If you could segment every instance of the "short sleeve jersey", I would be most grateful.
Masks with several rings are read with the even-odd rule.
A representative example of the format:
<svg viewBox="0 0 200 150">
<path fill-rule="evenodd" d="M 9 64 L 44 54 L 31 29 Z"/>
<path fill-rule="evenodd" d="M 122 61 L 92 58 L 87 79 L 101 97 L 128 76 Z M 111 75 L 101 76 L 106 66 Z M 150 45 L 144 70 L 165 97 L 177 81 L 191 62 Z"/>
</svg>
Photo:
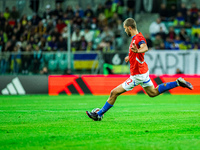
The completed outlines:
<svg viewBox="0 0 200 150">
<path fill-rule="evenodd" d="M 129 56 L 130 68 L 130 72 L 132 76 L 135 75 L 139 74 L 143 74 L 147 72 L 148 70 L 148 66 L 144 59 L 144 57 L 145 53 L 135 53 L 132 51 L 131 50 L 132 44 L 135 43 L 135 44 L 139 50 L 140 46 L 140 45 L 145 43 L 147 44 L 146 40 L 140 31 L 139 33 L 133 36 L 132 39 L 131 43 L 129 47 Z"/>
</svg>

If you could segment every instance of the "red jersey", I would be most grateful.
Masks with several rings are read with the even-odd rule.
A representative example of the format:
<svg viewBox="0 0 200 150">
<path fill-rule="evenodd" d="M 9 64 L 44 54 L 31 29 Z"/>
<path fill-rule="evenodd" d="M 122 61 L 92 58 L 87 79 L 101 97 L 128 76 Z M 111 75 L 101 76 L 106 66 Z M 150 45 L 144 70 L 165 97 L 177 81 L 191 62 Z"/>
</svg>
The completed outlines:
<svg viewBox="0 0 200 150">
<path fill-rule="evenodd" d="M 146 62 L 144 61 L 144 57 L 145 53 L 135 53 L 132 51 L 131 50 L 132 44 L 135 43 L 135 44 L 139 50 L 140 46 L 140 45 L 145 43 L 147 44 L 146 40 L 140 31 L 139 33 L 133 36 L 132 39 L 131 43 L 129 47 L 129 56 L 130 68 L 130 72 L 132 76 L 135 75 L 139 74 L 143 74 L 147 72 L 148 70 L 148 66 Z"/>
</svg>

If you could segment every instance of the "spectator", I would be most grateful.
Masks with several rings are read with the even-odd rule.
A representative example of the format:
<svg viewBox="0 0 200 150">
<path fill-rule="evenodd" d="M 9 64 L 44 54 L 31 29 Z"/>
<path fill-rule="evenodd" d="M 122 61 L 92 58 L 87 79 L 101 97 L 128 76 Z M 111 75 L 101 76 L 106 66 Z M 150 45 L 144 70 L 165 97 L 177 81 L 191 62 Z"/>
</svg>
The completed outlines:
<svg viewBox="0 0 200 150">
<path fill-rule="evenodd" d="M 86 51 L 89 52 L 94 50 L 93 45 L 93 43 L 92 42 L 88 42 L 87 46 Z"/>
<path fill-rule="evenodd" d="M 100 13 L 98 17 L 98 25 L 99 29 L 103 29 L 106 25 L 107 27 L 107 21 L 106 16 L 102 13 Z"/>
<path fill-rule="evenodd" d="M 171 49 L 172 39 L 171 41 L 170 37 L 167 37 L 165 41 L 164 40 L 165 48 L 166 49 Z"/>
<path fill-rule="evenodd" d="M 98 19 L 94 18 L 93 17 L 92 22 L 90 26 L 91 29 L 94 30 L 98 29 L 97 20 Z"/>
<path fill-rule="evenodd" d="M 196 22 L 192 27 L 192 35 L 195 42 L 198 42 L 198 38 L 200 34 L 200 22 L 199 24 L 197 20 Z"/>
<path fill-rule="evenodd" d="M 62 33 L 59 33 L 57 28 L 54 28 L 54 29 L 51 33 L 52 38 L 54 35 L 56 39 L 55 38 L 56 42 L 58 41 L 61 34 Z"/>
<path fill-rule="evenodd" d="M 101 4 L 100 3 L 97 7 L 95 15 L 96 16 L 97 16 L 98 18 L 99 14 L 104 13 L 104 6 Z"/>
<path fill-rule="evenodd" d="M 57 47 L 56 36 L 52 36 L 51 39 L 52 40 L 48 42 L 48 48 L 47 49 L 52 51 L 56 51 L 57 49 Z"/>
<path fill-rule="evenodd" d="M 2 52 L 4 53 L 1 53 L 0 65 L 1 71 L 0 69 L 1 73 L 1 74 L 5 74 L 7 69 L 7 67 L 9 63 L 10 54 L 8 53 L 7 52 L 8 49 L 7 48 Z"/>
<path fill-rule="evenodd" d="M 110 49 L 110 43 L 106 42 L 104 39 L 98 44 L 97 49 L 98 50 L 106 52 L 106 51 L 110 51 L 111 47 Z"/>
<path fill-rule="evenodd" d="M 31 36 L 29 42 L 28 40 L 28 45 L 29 43 L 32 47 L 33 49 L 37 44 L 35 40 L 34 36 Z"/>
<path fill-rule="evenodd" d="M 182 15 L 186 21 L 187 15 L 187 9 L 185 3 L 181 3 L 180 11 L 182 14 Z"/>
<path fill-rule="evenodd" d="M 30 70 L 31 62 L 33 57 L 31 53 L 30 54 L 32 47 L 30 44 L 26 46 L 28 47 L 25 48 L 25 52 L 27 52 L 27 53 L 22 55 L 22 74 L 28 74 Z"/>
<path fill-rule="evenodd" d="M 71 6 L 69 6 L 71 5 L 67 6 L 67 8 L 65 12 L 68 14 L 69 19 L 73 19 L 74 15 L 74 12 Z"/>
<path fill-rule="evenodd" d="M 123 14 L 124 0 L 114 0 L 112 4 L 112 12 L 117 13 L 120 19 L 124 18 L 123 17 Z"/>
<path fill-rule="evenodd" d="M 163 30 L 161 26 L 160 29 L 160 31 L 156 34 L 159 35 L 160 35 L 163 40 L 165 40 L 167 35 Z"/>
<path fill-rule="evenodd" d="M 153 46 L 153 43 L 151 39 L 150 38 L 149 34 L 146 34 L 145 37 L 147 44 L 147 45 L 150 50 Z"/>
<path fill-rule="evenodd" d="M 109 23 L 109 27 L 111 28 L 115 28 L 117 25 L 117 20 L 121 20 L 120 19 L 117 13 L 114 13 L 112 18 L 110 19 L 108 23 Z"/>
<path fill-rule="evenodd" d="M 57 28 L 59 33 L 62 33 L 63 28 L 67 27 L 66 26 L 66 24 L 60 19 L 58 19 L 56 27 Z"/>
<path fill-rule="evenodd" d="M 66 41 L 68 37 L 68 29 L 69 28 L 65 27 L 62 32 L 62 36 Z"/>
<path fill-rule="evenodd" d="M 82 22 L 83 22 L 81 16 L 80 18 L 78 11 L 77 13 L 76 11 L 75 16 L 73 19 L 73 25 L 74 23 L 75 27 L 79 27 L 80 29 Z"/>
<path fill-rule="evenodd" d="M 174 42 L 176 44 L 180 47 L 180 46 L 183 42 L 180 38 L 180 36 L 178 35 L 176 35 Z"/>
<path fill-rule="evenodd" d="M 44 12 L 43 13 L 43 18 L 48 20 L 49 19 L 52 17 L 53 13 L 52 9 L 51 11 L 51 7 L 48 3 L 48 5 L 46 5 L 46 8 Z"/>
<path fill-rule="evenodd" d="M 77 15 L 81 18 L 85 17 L 84 16 L 84 12 L 80 6 L 78 5 L 76 5 L 76 10 L 74 11 L 80 15 Z"/>
<path fill-rule="evenodd" d="M 160 7 L 159 14 L 162 22 L 163 21 L 168 21 L 168 11 L 165 4 L 163 2 Z"/>
<path fill-rule="evenodd" d="M 21 54 L 17 46 L 14 46 L 13 51 L 14 53 L 11 54 L 11 65 L 10 66 L 12 73 L 17 74 L 18 74 L 20 69 L 21 63 Z"/>
<path fill-rule="evenodd" d="M 197 23 L 200 24 L 200 9 L 198 12 Z"/>
<path fill-rule="evenodd" d="M 159 49 L 161 50 L 165 50 L 165 48 L 166 50 L 165 45 L 163 41 L 161 44 L 160 42 L 160 48 Z"/>
<path fill-rule="evenodd" d="M 63 11 L 61 7 L 61 4 L 59 3 L 56 4 L 56 9 L 51 13 L 53 17 L 53 18 L 60 19 L 61 19 L 63 15 Z"/>
<path fill-rule="evenodd" d="M 8 20 L 10 16 L 10 11 L 8 7 L 5 8 L 4 17 L 7 21 Z"/>
<path fill-rule="evenodd" d="M 198 15 L 198 10 L 197 6 L 195 2 L 193 2 L 190 10 L 191 14 L 191 24 L 195 24 L 196 21 L 198 16 L 197 13 Z"/>
<path fill-rule="evenodd" d="M 82 32 L 81 31 L 81 35 L 84 35 L 84 37 L 87 42 L 91 42 L 93 39 L 94 33 L 87 28 Z"/>
<path fill-rule="evenodd" d="M 48 69 L 45 65 L 40 72 L 41 75 L 49 75 Z"/>
<path fill-rule="evenodd" d="M 173 50 L 179 50 L 179 45 L 174 43 L 173 41 L 171 45 L 170 44 L 170 49 Z"/>
<path fill-rule="evenodd" d="M 163 32 L 167 33 L 167 29 L 164 23 L 162 23 L 160 18 L 157 18 L 157 20 L 151 23 L 150 28 L 149 26 L 149 31 L 152 36 L 155 36 L 159 31 L 160 33 L 161 26 L 163 31 Z"/>
<path fill-rule="evenodd" d="M 186 41 L 186 38 L 188 38 L 187 31 L 186 33 L 185 28 L 181 28 L 179 35 L 181 40 L 184 41 Z"/>
<path fill-rule="evenodd" d="M 168 11 L 169 20 L 172 21 L 174 20 L 177 14 L 177 10 L 176 5 L 172 4 L 174 5 L 171 5 L 169 12 Z"/>
<path fill-rule="evenodd" d="M 60 51 L 66 51 L 67 49 L 67 42 L 62 36 L 62 34 L 59 38 L 59 41 L 57 43 L 57 49 Z"/>
<path fill-rule="evenodd" d="M 24 26 L 25 27 L 27 25 L 28 21 L 27 16 L 25 15 L 23 15 L 20 21 L 23 27 Z"/>
<path fill-rule="evenodd" d="M 112 5 L 112 0 L 106 0 L 105 5 L 105 9 L 104 14 L 107 20 L 108 18 L 108 21 L 111 17 L 112 19 L 113 13 L 111 9 Z"/>
<path fill-rule="evenodd" d="M 11 16 L 8 20 L 8 23 L 11 27 L 12 28 L 17 25 L 16 24 L 15 18 L 14 20 Z"/>
<path fill-rule="evenodd" d="M 127 0 L 127 13 L 126 11 L 127 17 L 131 17 L 134 18 L 135 12 L 136 0 Z"/>
<path fill-rule="evenodd" d="M 20 38 L 21 33 L 19 31 L 16 27 L 13 29 L 13 35 L 15 35 L 16 39 L 17 40 L 21 39 Z"/>
<path fill-rule="evenodd" d="M 84 51 L 87 49 L 87 41 L 86 41 L 84 36 L 81 36 L 81 39 L 79 43 L 79 49 L 77 50 Z"/>
<path fill-rule="evenodd" d="M 4 49 L 5 44 L 5 40 L 4 35 L 5 35 L 3 31 L 1 29 L 0 32 L 0 51 L 1 53 L 2 49 Z"/>
<path fill-rule="evenodd" d="M 72 43 L 72 47 L 76 50 L 80 49 L 79 48 L 79 43 L 81 39 L 81 35 L 82 36 L 80 32 L 80 30 L 81 29 L 77 28 L 76 29 L 72 34 L 72 39 L 71 37 Z"/>
<path fill-rule="evenodd" d="M 170 40 L 174 40 L 176 35 L 175 30 L 174 32 L 174 27 L 170 27 L 169 29 L 168 38 L 169 36 Z"/>
<path fill-rule="evenodd" d="M 4 27 L 6 20 L 4 16 L 4 13 L 2 11 L 0 14 L 0 28 L 2 29 Z"/>
<path fill-rule="evenodd" d="M 191 27 L 191 23 L 194 22 L 192 17 L 191 14 L 190 10 L 187 10 L 187 15 L 185 21 L 185 26 L 186 28 L 190 28 Z"/>
<path fill-rule="evenodd" d="M 176 18 L 174 20 L 174 26 L 177 27 L 183 27 L 185 25 L 185 21 L 184 17 L 183 17 L 181 12 L 178 12 Z"/>
<path fill-rule="evenodd" d="M 12 36 L 13 34 L 13 31 L 11 27 L 8 23 L 8 21 L 6 21 L 4 25 L 3 30 L 6 34 L 9 40 Z"/>
<path fill-rule="evenodd" d="M 50 20 L 47 24 L 46 30 L 48 34 L 49 33 L 52 32 L 52 31 L 54 28 L 53 22 L 51 21 Z"/>
<path fill-rule="evenodd" d="M 91 28 L 91 24 L 92 20 L 91 18 L 85 17 L 83 20 L 82 24 L 81 25 L 81 29 L 89 28 L 90 29 Z"/>
<path fill-rule="evenodd" d="M 161 49 L 160 48 L 161 43 L 163 43 L 163 41 L 160 35 L 156 35 L 155 40 L 153 42 L 153 47 L 157 50 Z"/>
<path fill-rule="evenodd" d="M 87 17 L 92 19 L 94 17 L 94 13 L 93 10 L 92 10 L 90 5 L 88 5 L 87 8 L 84 13 L 84 16 L 88 16 Z"/>
<path fill-rule="evenodd" d="M 198 42 L 196 42 L 192 45 L 192 49 L 195 50 L 200 50 L 200 46 Z"/>
<path fill-rule="evenodd" d="M 45 28 L 42 21 L 40 21 L 38 25 L 35 29 L 35 33 L 39 33 L 37 34 L 42 35 L 46 34 L 46 26 Z"/>
<path fill-rule="evenodd" d="M 65 12 L 63 16 L 62 20 L 66 25 L 71 22 L 69 21 L 71 20 L 68 14 L 68 13 Z"/>
<path fill-rule="evenodd" d="M 17 41 L 16 36 L 17 35 L 12 35 L 12 37 L 10 41 L 11 41 L 11 46 L 12 52 L 15 46 Z"/>
<path fill-rule="evenodd" d="M 183 73 L 178 67 L 176 70 L 176 74 L 183 74 Z"/>
<path fill-rule="evenodd" d="M 112 30 L 107 27 L 109 26 L 106 26 L 101 34 L 101 39 L 104 40 L 107 44 L 111 44 L 112 46 L 114 39 L 114 34 Z"/>
<path fill-rule="evenodd" d="M 184 43 L 185 49 L 190 50 L 188 49 L 192 49 L 192 44 L 189 37 L 187 37 Z"/>
<path fill-rule="evenodd" d="M 38 45 L 41 49 L 43 51 L 45 51 L 47 48 L 47 44 L 45 43 L 47 43 L 45 38 L 43 37 L 41 37 L 39 42 Z"/>
<path fill-rule="evenodd" d="M 40 22 L 41 18 L 36 14 L 35 13 L 31 19 L 31 22 L 33 26 L 37 26 L 41 21 Z"/>
<path fill-rule="evenodd" d="M 38 47 L 40 46 L 36 46 L 33 54 L 33 73 L 38 73 L 39 71 L 40 66 L 41 64 L 42 56 L 42 52 L 40 48 Z"/>
</svg>

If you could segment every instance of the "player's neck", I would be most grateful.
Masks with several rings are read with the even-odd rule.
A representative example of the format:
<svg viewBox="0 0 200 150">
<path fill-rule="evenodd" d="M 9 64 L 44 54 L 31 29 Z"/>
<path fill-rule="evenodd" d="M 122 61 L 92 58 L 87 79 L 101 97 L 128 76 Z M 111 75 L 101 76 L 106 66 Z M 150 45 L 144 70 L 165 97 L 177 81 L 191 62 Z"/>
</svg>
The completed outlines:
<svg viewBox="0 0 200 150">
<path fill-rule="evenodd" d="M 135 30 L 133 30 L 131 34 L 131 38 L 132 37 L 139 33 L 137 29 Z"/>
</svg>

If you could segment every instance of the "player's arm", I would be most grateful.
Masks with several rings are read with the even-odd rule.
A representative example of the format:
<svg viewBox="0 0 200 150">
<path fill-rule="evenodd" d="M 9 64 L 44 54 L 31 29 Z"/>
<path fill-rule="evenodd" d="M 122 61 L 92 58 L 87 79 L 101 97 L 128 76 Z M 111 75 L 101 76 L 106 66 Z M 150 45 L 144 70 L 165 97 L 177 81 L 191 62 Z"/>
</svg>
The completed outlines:
<svg viewBox="0 0 200 150">
<path fill-rule="evenodd" d="M 147 47 L 146 43 L 141 44 L 139 50 L 135 44 L 134 42 L 131 49 L 134 53 L 144 53 L 148 51 L 148 45 Z"/>
<path fill-rule="evenodd" d="M 129 56 L 126 56 L 125 59 L 126 64 L 129 60 Z"/>
</svg>

